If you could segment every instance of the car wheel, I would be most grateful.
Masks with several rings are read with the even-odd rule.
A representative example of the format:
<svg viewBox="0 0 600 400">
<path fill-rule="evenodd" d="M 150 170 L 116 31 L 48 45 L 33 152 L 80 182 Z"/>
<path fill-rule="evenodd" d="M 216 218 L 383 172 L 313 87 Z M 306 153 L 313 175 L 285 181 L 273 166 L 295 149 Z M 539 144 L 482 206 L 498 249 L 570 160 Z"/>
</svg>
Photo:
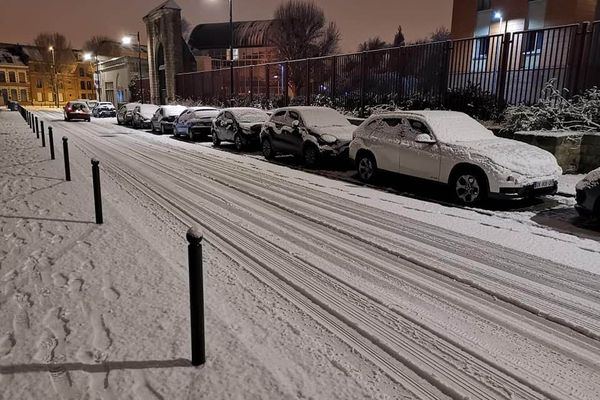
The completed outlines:
<svg viewBox="0 0 600 400">
<path fill-rule="evenodd" d="M 217 147 L 220 146 L 221 142 L 219 138 L 216 130 L 212 129 L 211 132 L 213 147 Z"/>
<path fill-rule="evenodd" d="M 273 159 L 275 155 L 275 153 L 273 149 L 271 141 L 269 138 L 265 138 L 262 142 L 262 148 L 263 156 L 267 159 Z"/>
<path fill-rule="evenodd" d="M 117 117 L 117 123 L 118 125 L 122 125 L 122 123 Z"/>
<path fill-rule="evenodd" d="M 476 205 L 483 201 L 487 195 L 486 181 L 479 171 L 467 170 L 462 170 L 455 174 L 451 182 L 451 188 L 453 192 L 453 195 L 456 201 L 463 205 Z"/>
<path fill-rule="evenodd" d="M 240 134 L 238 133 L 236 133 L 234 137 L 234 142 L 236 150 L 236 151 L 240 152 L 242 151 L 244 147 L 244 143 L 242 138 Z"/>
<path fill-rule="evenodd" d="M 375 158 L 369 153 L 363 153 L 359 155 L 356 161 L 357 170 L 360 180 L 364 182 L 371 182 L 377 174 L 377 167 Z"/>
<path fill-rule="evenodd" d="M 305 146 L 303 154 L 304 164 L 309 168 L 314 168 L 318 165 L 319 161 L 319 151 L 316 146 L 312 145 L 309 145 Z"/>
</svg>

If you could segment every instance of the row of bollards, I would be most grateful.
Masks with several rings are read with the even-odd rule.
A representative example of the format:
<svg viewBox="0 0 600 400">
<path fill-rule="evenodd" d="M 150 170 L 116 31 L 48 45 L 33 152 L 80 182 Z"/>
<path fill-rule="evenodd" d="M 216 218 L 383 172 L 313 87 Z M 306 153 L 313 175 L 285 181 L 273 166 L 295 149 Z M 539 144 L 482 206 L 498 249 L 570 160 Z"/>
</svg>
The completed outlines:
<svg viewBox="0 0 600 400">
<path fill-rule="evenodd" d="M 200 229 L 191 227 L 187 232 L 186 237 L 188 244 L 189 282 L 191 335 L 191 362 L 194 367 L 206 363 L 205 342 L 204 304 L 203 283 L 203 268 L 202 245 L 203 235 Z M 103 222 L 99 163 L 97 159 L 91 158 L 92 174 L 96 223 L 101 225 Z M 38 116 L 20 106 L 21 115 L 40 139 L 40 125 L 41 129 L 42 146 L 45 147 L 45 140 L 44 121 L 38 121 Z M 71 181 L 68 142 L 68 137 L 62 137 L 65 174 L 66 181 Z M 48 126 L 48 136 L 51 160 L 55 160 L 53 128 Z"/>
</svg>

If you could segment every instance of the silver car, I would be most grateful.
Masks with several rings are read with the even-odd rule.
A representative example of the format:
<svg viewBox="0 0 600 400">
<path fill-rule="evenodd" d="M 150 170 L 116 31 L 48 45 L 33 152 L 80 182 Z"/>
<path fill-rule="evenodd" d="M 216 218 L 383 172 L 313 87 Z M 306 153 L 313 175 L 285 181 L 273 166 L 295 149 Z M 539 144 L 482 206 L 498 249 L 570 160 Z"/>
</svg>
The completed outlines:
<svg viewBox="0 0 600 400">
<path fill-rule="evenodd" d="M 594 216 L 600 221 L 600 167 L 590 173 L 576 185 L 576 199 L 577 203 L 575 207 L 578 213 L 582 216 L 590 217 Z"/>
</svg>

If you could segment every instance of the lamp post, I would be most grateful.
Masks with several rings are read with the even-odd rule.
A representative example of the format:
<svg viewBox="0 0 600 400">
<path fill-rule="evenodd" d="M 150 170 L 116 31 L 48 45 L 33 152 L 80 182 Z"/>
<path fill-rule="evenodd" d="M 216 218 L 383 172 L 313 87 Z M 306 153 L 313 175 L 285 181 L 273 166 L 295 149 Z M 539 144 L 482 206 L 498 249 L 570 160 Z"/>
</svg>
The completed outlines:
<svg viewBox="0 0 600 400">
<path fill-rule="evenodd" d="M 229 23 L 230 33 L 230 50 L 229 48 L 230 54 L 230 92 L 231 98 L 233 101 L 234 91 L 234 66 L 233 45 L 234 37 L 232 5 L 233 0 L 229 0 L 229 13 L 230 19 Z"/>
<path fill-rule="evenodd" d="M 54 92 L 55 102 L 56 108 L 59 108 L 58 97 L 58 77 L 56 68 L 55 55 L 55 50 L 53 46 L 50 46 L 49 49 L 52 55 L 52 67 L 54 75 Z"/>
<path fill-rule="evenodd" d="M 494 19 L 498 20 L 499 22 L 500 29 L 502 29 L 503 17 L 503 15 L 501 11 L 496 11 L 494 14 Z M 504 35 L 505 34 L 507 33 L 508 18 L 505 23 Z"/>
<path fill-rule="evenodd" d="M 98 56 L 96 55 L 92 55 L 92 53 L 84 53 L 83 58 L 85 61 L 89 61 L 91 63 L 92 58 L 94 58 L 94 61 L 96 65 L 96 74 L 98 78 L 98 83 L 96 92 L 97 96 L 97 101 L 100 101 L 100 82 L 99 63 Z"/>
<path fill-rule="evenodd" d="M 138 54 L 138 65 L 139 71 L 138 69 L 139 77 L 139 87 L 141 99 L 141 102 L 143 105 L 144 101 L 144 93 L 142 87 L 142 69 L 141 54 L 140 35 L 139 30 L 136 35 L 130 34 L 127 35 L 122 38 L 122 43 L 125 45 L 130 45 L 132 40 L 131 37 L 133 36 L 137 36 Z"/>
</svg>

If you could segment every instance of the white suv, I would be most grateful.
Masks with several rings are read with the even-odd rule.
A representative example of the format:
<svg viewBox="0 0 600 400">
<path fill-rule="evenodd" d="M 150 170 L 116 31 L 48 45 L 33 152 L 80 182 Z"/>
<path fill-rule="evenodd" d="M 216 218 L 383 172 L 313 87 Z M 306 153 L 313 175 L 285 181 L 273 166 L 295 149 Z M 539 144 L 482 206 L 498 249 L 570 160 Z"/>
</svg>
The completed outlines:
<svg viewBox="0 0 600 400">
<path fill-rule="evenodd" d="M 474 204 L 488 197 L 518 199 L 556 193 L 558 180 L 562 171 L 553 155 L 545 150 L 520 142 L 497 137 L 474 119 L 463 113 L 443 111 L 409 111 L 373 115 L 361 124 L 355 132 L 348 155 L 355 161 L 360 179 L 367 182 L 373 179 L 379 169 L 448 184 L 456 200 L 464 204 Z"/>
</svg>

